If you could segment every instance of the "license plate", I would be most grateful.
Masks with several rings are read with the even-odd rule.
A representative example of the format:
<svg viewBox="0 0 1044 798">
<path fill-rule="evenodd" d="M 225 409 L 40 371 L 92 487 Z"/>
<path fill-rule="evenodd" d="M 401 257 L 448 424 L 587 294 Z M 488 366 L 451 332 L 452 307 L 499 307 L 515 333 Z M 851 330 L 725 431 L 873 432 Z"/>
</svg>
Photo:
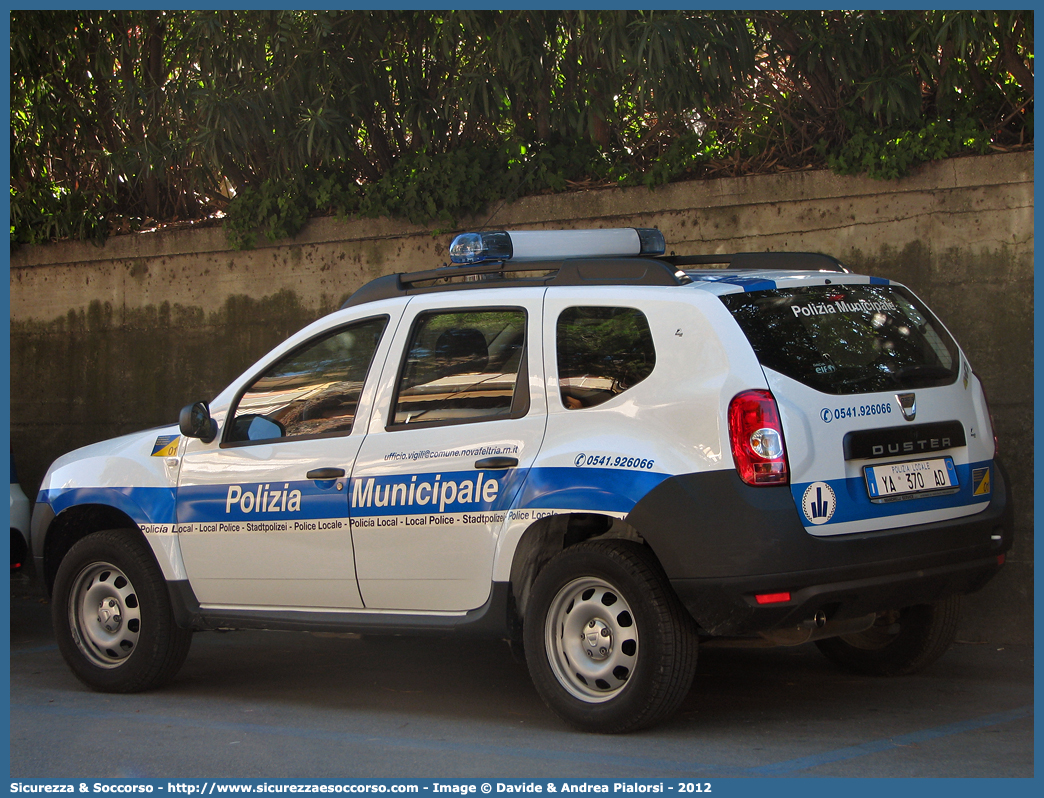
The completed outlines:
<svg viewBox="0 0 1044 798">
<path fill-rule="evenodd" d="M 959 489 L 959 484 L 952 458 L 945 457 L 864 467 L 864 475 L 871 502 L 883 502 L 922 497 L 928 494 L 951 493 Z"/>
</svg>

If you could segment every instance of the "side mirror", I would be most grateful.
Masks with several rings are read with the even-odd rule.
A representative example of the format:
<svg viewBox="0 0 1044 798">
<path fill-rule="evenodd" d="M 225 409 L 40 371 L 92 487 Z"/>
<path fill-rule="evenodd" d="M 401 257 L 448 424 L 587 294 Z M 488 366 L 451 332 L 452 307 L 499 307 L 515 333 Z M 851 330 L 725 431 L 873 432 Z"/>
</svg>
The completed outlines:
<svg viewBox="0 0 1044 798">
<path fill-rule="evenodd" d="M 186 437 L 199 438 L 204 444 L 213 441 L 217 433 L 217 425 L 211 417 L 207 403 L 202 401 L 186 406 L 181 410 L 179 417 L 179 425 L 181 433 Z"/>
<path fill-rule="evenodd" d="M 255 441 L 279 439 L 286 436 L 285 429 L 281 423 L 269 419 L 259 414 L 249 414 L 236 417 L 227 440 L 236 442 L 243 441 Z"/>
</svg>

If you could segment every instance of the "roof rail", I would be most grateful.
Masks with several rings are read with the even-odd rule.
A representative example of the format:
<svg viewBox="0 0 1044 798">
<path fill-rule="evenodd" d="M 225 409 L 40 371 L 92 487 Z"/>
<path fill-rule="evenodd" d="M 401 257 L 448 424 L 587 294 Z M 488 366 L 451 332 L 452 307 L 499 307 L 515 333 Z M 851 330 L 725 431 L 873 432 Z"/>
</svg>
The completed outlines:
<svg viewBox="0 0 1044 798">
<path fill-rule="evenodd" d="M 640 285 L 675 286 L 691 282 L 690 278 L 662 258 L 638 257 L 619 257 L 515 262 L 507 261 L 488 261 L 475 264 L 445 266 L 420 272 L 386 275 L 367 283 L 350 296 L 341 307 L 346 308 L 377 300 L 412 294 L 457 290 L 544 285 L 567 286 L 614 285 Z"/>
<path fill-rule="evenodd" d="M 746 252 L 726 254 L 675 256 L 664 256 L 660 258 L 678 268 L 703 265 L 707 266 L 720 265 L 725 268 L 737 270 L 779 270 L 802 271 L 822 271 L 848 273 L 847 269 L 834 257 L 818 253 L 796 252 L 766 252 Z"/>
<path fill-rule="evenodd" d="M 599 285 L 644 285 L 677 286 L 693 281 L 681 270 L 688 266 L 717 266 L 737 270 L 771 270 L 849 272 L 833 257 L 817 253 L 769 252 L 748 252 L 716 255 L 602 257 L 578 259 L 518 261 L 495 260 L 470 264 L 450 265 L 420 272 L 392 274 L 374 279 L 353 293 L 342 305 L 342 309 L 382 299 L 413 294 L 470 289 L 546 285 L 564 286 Z"/>
</svg>

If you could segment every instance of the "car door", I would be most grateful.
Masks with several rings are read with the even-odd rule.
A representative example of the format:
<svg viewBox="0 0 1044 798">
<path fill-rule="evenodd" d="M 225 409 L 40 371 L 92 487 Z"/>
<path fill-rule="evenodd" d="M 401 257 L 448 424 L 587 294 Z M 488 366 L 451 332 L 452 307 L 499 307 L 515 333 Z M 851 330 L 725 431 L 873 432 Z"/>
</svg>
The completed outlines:
<svg viewBox="0 0 1044 798">
<path fill-rule="evenodd" d="M 462 611 L 482 606 L 490 592 L 494 554 L 508 512 L 542 441 L 546 416 L 540 322 L 543 288 L 503 291 L 475 289 L 413 297 L 398 328 L 369 427 L 351 481 L 351 513 L 357 572 L 362 598 L 367 608 L 395 610 Z"/>
<path fill-rule="evenodd" d="M 362 604 L 357 585 L 348 511 L 347 480 L 364 436 L 366 425 L 355 420 L 368 415 L 378 373 L 388 348 L 388 314 L 336 325 L 316 334 L 260 370 L 232 403 L 218 440 L 208 444 L 190 439 L 180 472 L 177 505 L 179 539 L 186 570 L 197 600 L 205 607 L 361 608 Z"/>
</svg>

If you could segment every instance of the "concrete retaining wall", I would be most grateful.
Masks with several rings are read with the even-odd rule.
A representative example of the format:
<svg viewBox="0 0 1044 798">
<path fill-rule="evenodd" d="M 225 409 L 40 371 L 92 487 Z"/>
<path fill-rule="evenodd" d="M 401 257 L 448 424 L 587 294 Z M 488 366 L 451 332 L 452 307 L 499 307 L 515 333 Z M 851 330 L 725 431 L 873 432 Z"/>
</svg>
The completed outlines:
<svg viewBox="0 0 1044 798">
<path fill-rule="evenodd" d="M 100 247 L 71 243 L 23 249 L 11 257 L 11 433 L 24 487 L 33 496 L 50 460 L 75 447 L 121 433 L 175 421 L 179 409 L 189 401 L 212 396 L 273 345 L 309 321 L 333 309 L 366 280 L 383 274 L 429 268 L 444 262 L 450 236 L 388 220 L 314 220 L 295 240 L 263 243 L 250 252 L 229 252 L 222 229 L 214 228 L 120 236 Z M 950 160 L 929 165 L 901 182 L 879 182 L 816 171 L 676 184 L 658 189 L 607 189 L 527 198 L 492 211 L 494 216 L 462 221 L 463 228 L 486 224 L 502 228 L 658 226 L 677 254 L 773 249 L 820 251 L 835 255 L 856 271 L 895 278 L 917 291 L 952 330 L 986 384 L 1000 442 L 1016 493 L 1017 538 L 1004 573 L 981 593 L 967 599 L 962 638 L 995 642 L 1028 642 L 1032 635 L 1032 458 L 1017 456 L 1033 436 L 1033 153 L 1022 153 Z"/>
</svg>

